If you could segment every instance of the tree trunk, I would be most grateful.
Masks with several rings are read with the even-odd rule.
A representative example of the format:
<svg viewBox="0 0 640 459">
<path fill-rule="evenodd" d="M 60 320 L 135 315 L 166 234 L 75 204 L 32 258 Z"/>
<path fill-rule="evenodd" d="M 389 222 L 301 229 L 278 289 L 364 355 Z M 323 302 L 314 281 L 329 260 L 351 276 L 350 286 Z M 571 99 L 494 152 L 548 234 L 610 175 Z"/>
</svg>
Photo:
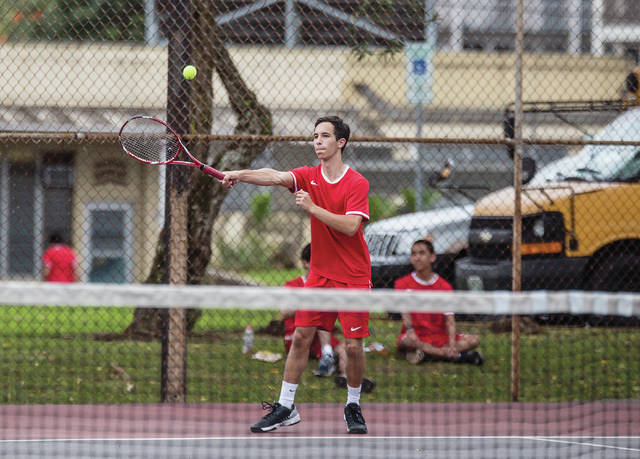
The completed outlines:
<svg viewBox="0 0 640 459">
<path fill-rule="evenodd" d="M 193 15 L 191 37 L 193 41 L 192 59 L 198 70 L 198 77 L 192 81 L 191 112 L 191 133 L 210 134 L 213 120 L 213 89 L 212 80 L 214 71 L 218 74 L 227 92 L 231 107 L 237 117 L 236 134 L 272 135 L 272 117 L 270 111 L 258 102 L 256 95 L 247 87 L 224 45 L 224 39 L 215 21 L 216 10 L 208 0 L 193 0 Z M 200 284 L 211 256 L 212 228 L 227 192 L 216 179 L 190 168 L 188 207 L 188 261 L 187 284 Z M 195 157 L 204 159 L 207 163 L 220 170 L 227 170 L 247 168 L 264 149 L 267 143 L 252 141 L 237 141 L 227 145 L 220 153 L 212 151 L 213 145 L 203 142 L 193 142 L 188 146 Z M 158 338 L 162 336 L 162 319 L 159 308 L 136 308 L 132 322 L 123 332 L 129 337 Z M 165 249 L 164 240 L 165 227 L 159 236 L 153 263 L 145 283 L 162 283 L 164 268 L 164 257 Z M 202 311 L 190 308 L 187 312 L 187 332 L 191 332 Z"/>
</svg>

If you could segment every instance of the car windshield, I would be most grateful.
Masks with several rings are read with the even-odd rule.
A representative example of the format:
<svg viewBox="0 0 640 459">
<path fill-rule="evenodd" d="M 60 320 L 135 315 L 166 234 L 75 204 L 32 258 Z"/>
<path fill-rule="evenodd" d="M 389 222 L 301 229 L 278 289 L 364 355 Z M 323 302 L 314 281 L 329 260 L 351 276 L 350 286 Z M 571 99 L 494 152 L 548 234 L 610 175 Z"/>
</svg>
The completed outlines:
<svg viewBox="0 0 640 459">
<path fill-rule="evenodd" d="M 548 165 L 540 170 L 530 183 L 539 185 L 546 182 L 557 181 L 584 181 L 589 182 L 612 181 L 637 181 L 640 177 L 640 145 L 617 146 L 613 145 L 586 145 L 578 154 L 561 159 Z M 640 120 L 640 109 L 625 113 L 608 126 L 597 136 L 595 140 L 613 140 L 640 141 L 640 136 L 637 130 Z"/>
<path fill-rule="evenodd" d="M 537 184 L 553 181 L 585 181 L 589 182 L 608 181 L 622 181 L 637 180 L 640 176 L 640 146 L 611 146 L 589 145 L 582 152 L 575 156 L 564 158 L 543 168 L 530 183 Z"/>
</svg>

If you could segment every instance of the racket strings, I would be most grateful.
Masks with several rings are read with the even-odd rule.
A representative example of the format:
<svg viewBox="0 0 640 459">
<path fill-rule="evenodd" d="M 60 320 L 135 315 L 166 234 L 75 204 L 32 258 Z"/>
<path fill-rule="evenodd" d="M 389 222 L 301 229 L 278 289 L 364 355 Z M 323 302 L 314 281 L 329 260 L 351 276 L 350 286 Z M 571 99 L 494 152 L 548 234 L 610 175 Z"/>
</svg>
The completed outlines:
<svg viewBox="0 0 640 459">
<path fill-rule="evenodd" d="M 121 134 L 120 138 L 124 149 L 131 155 L 142 161 L 154 164 L 159 164 L 166 163 L 174 159 L 179 151 L 180 145 L 176 136 L 171 133 L 162 132 L 163 126 L 159 123 L 148 120 L 139 119 L 133 121 L 127 125 Z"/>
</svg>

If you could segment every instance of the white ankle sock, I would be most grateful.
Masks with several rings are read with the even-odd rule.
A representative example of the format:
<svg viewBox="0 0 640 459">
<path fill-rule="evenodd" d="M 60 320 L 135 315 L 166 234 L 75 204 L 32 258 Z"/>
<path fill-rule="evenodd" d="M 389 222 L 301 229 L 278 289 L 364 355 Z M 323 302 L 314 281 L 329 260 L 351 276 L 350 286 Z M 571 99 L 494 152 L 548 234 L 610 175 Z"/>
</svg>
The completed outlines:
<svg viewBox="0 0 640 459">
<path fill-rule="evenodd" d="M 346 404 L 355 403 L 359 405 L 360 396 L 361 392 L 361 388 L 362 386 L 355 388 L 348 385 L 347 386 L 348 392 L 348 396 Z"/>
<path fill-rule="evenodd" d="M 322 355 L 329 355 L 333 356 L 333 349 L 331 345 L 329 344 L 324 344 L 322 348 Z"/>
<path fill-rule="evenodd" d="M 299 384 L 293 384 L 283 381 L 282 384 L 280 396 L 279 401 L 280 404 L 290 409 L 292 408 L 294 401 L 295 395 L 298 385 Z"/>
</svg>

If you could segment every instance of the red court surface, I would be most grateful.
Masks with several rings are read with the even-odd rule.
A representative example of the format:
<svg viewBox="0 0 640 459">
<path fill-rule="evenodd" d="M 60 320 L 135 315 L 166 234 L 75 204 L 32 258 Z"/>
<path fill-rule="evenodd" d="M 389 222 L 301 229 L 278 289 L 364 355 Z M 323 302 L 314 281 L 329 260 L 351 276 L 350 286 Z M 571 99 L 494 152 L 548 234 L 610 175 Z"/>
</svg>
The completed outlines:
<svg viewBox="0 0 640 459">
<path fill-rule="evenodd" d="M 0 405 L 0 440 L 86 439 L 189 438 L 229 438 L 267 436 L 290 437 L 332 437 L 346 435 L 342 404 L 299 404 L 298 409 L 302 419 L 301 423 L 264 434 L 251 434 L 248 427 L 265 414 L 258 403 L 219 404 L 77 405 Z M 610 401 L 606 402 L 566 403 L 363 403 L 363 412 L 369 428 L 369 436 L 378 437 L 474 436 L 604 436 L 619 437 L 640 435 L 640 401 Z"/>
</svg>

